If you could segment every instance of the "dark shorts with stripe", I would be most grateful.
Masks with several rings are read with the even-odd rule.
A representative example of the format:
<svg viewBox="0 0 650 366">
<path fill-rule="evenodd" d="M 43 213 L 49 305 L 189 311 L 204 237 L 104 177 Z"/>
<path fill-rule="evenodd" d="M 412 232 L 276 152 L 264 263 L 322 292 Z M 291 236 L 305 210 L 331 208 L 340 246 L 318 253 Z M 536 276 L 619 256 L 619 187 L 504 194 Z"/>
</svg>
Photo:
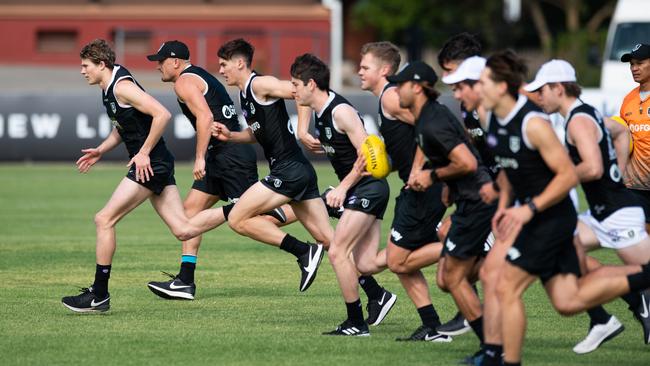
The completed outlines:
<svg viewBox="0 0 650 366">
<path fill-rule="evenodd" d="M 209 153 L 206 157 L 206 174 L 203 179 L 194 181 L 192 188 L 211 195 L 217 196 L 224 201 L 235 201 L 251 186 L 258 181 L 257 166 L 254 149 L 249 145 L 235 145 L 225 150 L 213 153 Z"/>
<path fill-rule="evenodd" d="M 275 162 L 271 167 L 270 174 L 259 181 L 273 191 L 290 198 L 294 201 L 304 201 L 320 197 L 316 173 L 310 162 L 299 160 L 284 160 L 286 161 Z"/>
<path fill-rule="evenodd" d="M 633 192 L 638 201 L 638 204 L 643 208 L 645 215 L 645 219 L 646 223 L 650 223 L 650 190 L 629 189 L 629 191 Z"/>
<path fill-rule="evenodd" d="M 415 250 L 427 244 L 439 241 L 436 228 L 448 208 L 441 203 L 442 183 L 436 183 L 423 192 L 402 188 L 399 195 L 396 199 L 393 222 L 390 233 L 392 242 L 396 245 L 408 250 Z"/>
<path fill-rule="evenodd" d="M 135 172 L 136 170 L 135 164 L 132 165 L 126 175 L 127 178 L 143 186 L 151 191 L 156 195 L 160 195 L 166 186 L 172 185 L 176 185 L 174 174 L 174 157 L 168 150 L 159 157 L 150 157 L 150 163 L 154 173 L 147 182 L 143 182 L 136 180 Z"/>
<path fill-rule="evenodd" d="M 580 276 L 580 269 L 577 254 L 573 242 L 577 221 L 577 216 L 571 200 L 567 199 L 554 207 L 537 214 L 531 221 L 524 225 L 520 234 L 507 254 L 507 260 L 530 274 L 539 276 L 542 282 L 546 282 L 557 274 L 571 273 Z"/>
<path fill-rule="evenodd" d="M 353 210 L 358 211 L 372 215 L 378 219 L 382 219 L 387 207 L 390 193 L 389 186 L 385 179 L 378 179 L 370 177 L 364 177 L 354 186 L 348 190 L 343 206 L 345 210 Z"/>
<path fill-rule="evenodd" d="M 456 202 L 456 210 L 451 216 L 451 226 L 448 233 L 443 250 L 443 255 L 449 255 L 459 259 L 468 259 L 474 257 L 486 255 L 485 247 L 485 243 L 491 231 L 491 222 L 498 204 L 487 204 L 480 200 L 463 200 Z"/>
</svg>

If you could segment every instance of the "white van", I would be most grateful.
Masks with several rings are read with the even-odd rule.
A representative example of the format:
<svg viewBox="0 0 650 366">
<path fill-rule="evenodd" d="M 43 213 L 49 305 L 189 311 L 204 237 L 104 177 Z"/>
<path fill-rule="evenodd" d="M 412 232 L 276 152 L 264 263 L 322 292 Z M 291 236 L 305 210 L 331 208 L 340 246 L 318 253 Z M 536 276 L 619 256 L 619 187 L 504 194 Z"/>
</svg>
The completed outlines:
<svg viewBox="0 0 650 366">
<path fill-rule="evenodd" d="M 637 43 L 650 43 L 650 0 L 619 0 L 616 7 L 608 32 L 601 74 L 601 91 L 605 98 L 607 114 L 618 114 L 618 109 L 625 95 L 639 84 L 633 81 L 629 67 L 629 63 L 623 63 L 619 60 L 622 54 L 630 52 Z"/>
</svg>

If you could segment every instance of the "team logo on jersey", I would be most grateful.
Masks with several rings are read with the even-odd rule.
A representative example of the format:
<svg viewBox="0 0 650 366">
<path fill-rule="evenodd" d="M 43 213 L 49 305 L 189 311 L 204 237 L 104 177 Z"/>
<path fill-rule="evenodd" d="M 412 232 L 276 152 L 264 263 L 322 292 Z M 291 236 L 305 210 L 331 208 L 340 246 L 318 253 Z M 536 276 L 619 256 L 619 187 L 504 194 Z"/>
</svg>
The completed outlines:
<svg viewBox="0 0 650 366">
<path fill-rule="evenodd" d="M 117 111 L 117 109 L 115 103 L 115 102 L 111 102 L 110 105 L 111 109 L 114 115 Z"/>
<path fill-rule="evenodd" d="M 330 127 L 325 127 L 325 134 L 327 138 L 327 139 L 331 139 L 332 137 L 332 131 Z"/>
<path fill-rule="evenodd" d="M 255 108 L 255 107 L 253 103 L 249 103 L 249 108 L 252 115 L 254 115 L 256 111 Z"/>
<path fill-rule="evenodd" d="M 513 153 L 517 153 L 520 149 L 520 138 L 517 136 L 510 136 L 509 141 L 509 145 L 510 149 Z"/>
<path fill-rule="evenodd" d="M 282 185 L 282 181 L 281 180 L 276 178 L 277 179 L 274 179 L 273 183 L 274 187 L 278 188 Z"/>
<path fill-rule="evenodd" d="M 236 110 L 234 105 L 224 105 L 222 108 L 222 113 L 224 117 L 224 118 L 229 119 L 236 115 Z"/>
<path fill-rule="evenodd" d="M 361 206 L 364 208 L 368 208 L 370 203 L 369 199 L 363 198 L 361 200 Z"/>
<path fill-rule="evenodd" d="M 491 147 L 495 147 L 498 143 L 497 137 L 492 134 L 489 134 L 487 138 L 487 144 Z"/>
</svg>

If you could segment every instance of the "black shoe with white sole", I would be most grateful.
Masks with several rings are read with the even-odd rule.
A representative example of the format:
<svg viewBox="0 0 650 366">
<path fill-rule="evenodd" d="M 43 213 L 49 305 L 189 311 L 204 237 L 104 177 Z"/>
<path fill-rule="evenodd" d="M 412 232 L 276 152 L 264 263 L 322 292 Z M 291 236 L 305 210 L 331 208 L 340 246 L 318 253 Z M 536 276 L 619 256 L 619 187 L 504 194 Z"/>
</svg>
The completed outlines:
<svg viewBox="0 0 650 366">
<path fill-rule="evenodd" d="M 93 290 L 92 286 L 85 288 L 81 288 L 81 292 L 79 295 L 63 297 L 62 300 L 62 304 L 69 309 L 75 312 L 83 313 L 104 312 L 110 309 L 110 294 L 107 294 L 106 297 L 101 299 L 97 297 Z"/>
<path fill-rule="evenodd" d="M 301 271 L 301 279 L 299 289 L 302 292 L 306 291 L 310 286 L 316 277 L 317 272 L 324 253 L 324 249 L 322 244 L 309 244 L 309 251 L 297 259 L 297 261 Z"/>
<path fill-rule="evenodd" d="M 179 277 L 165 272 L 162 273 L 172 278 L 168 281 L 157 282 L 153 281 L 148 283 L 148 288 L 155 294 L 166 299 L 170 299 L 193 300 L 195 295 L 196 287 L 195 283 L 188 284 L 184 283 Z"/>
<path fill-rule="evenodd" d="M 380 324 L 392 308 L 397 300 L 397 296 L 394 294 L 384 289 L 383 288 L 382 296 L 378 299 L 369 300 L 366 309 L 368 313 L 368 317 L 365 321 L 370 325 L 376 326 Z"/>
<path fill-rule="evenodd" d="M 396 338 L 396 341 L 423 341 L 439 343 L 448 343 L 452 341 L 451 337 L 439 333 L 434 329 L 426 325 L 422 325 L 414 331 L 410 336 L 404 337 Z"/>
<path fill-rule="evenodd" d="M 367 323 L 358 324 L 354 324 L 348 320 L 346 320 L 335 329 L 335 330 L 327 332 L 323 332 L 322 335 L 347 336 L 370 336 L 368 325 Z"/>
<path fill-rule="evenodd" d="M 467 321 L 460 312 L 456 312 L 458 313 L 452 319 L 445 323 L 437 327 L 437 332 L 448 336 L 458 336 L 471 331 L 471 327 Z"/>
</svg>

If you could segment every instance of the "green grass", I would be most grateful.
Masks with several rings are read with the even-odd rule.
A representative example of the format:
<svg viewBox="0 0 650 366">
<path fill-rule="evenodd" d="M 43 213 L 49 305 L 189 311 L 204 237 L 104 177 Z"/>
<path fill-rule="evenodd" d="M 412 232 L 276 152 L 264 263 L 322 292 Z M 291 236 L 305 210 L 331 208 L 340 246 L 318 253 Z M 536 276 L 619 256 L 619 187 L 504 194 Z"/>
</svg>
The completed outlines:
<svg viewBox="0 0 650 366">
<path fill-rule="evenodd" d="M 163 279 L 159 271 L 177 272 L 181 247 L 149 205 L 144 203 L 117 226 L 118 248 L 115 256 L 111 281 L 112 309 L 103 315 L 80 315 L 71 313 L 60 304 L 61 296 L 74 294 L 77 286 L 87 286 L 92 282 L 94 271 L 94 232 L 93 216 L 104 204 L 126 170 L 122 165 L 99 164 L 88 176 L 76 173 L 73 164 L 0 164 L 0 363 L 4 365 L 27 364 L 134 364 L 210 364 L 278 364 L 416 365 L 456 364 L 457 360 L 475 350 L 477 342 L 471 333 L 458 337 L 450 344 L 407 344 L 394 342 L 395 337 L 410 334 L 419 324 L 418 316 L 396 277 L 390 271 L 376 275 L 380 283 L 399 295 L 397 305 L 382 325 L 371 329 L 372 337 L 352 339 L 320 336 L 321 331 L 333 329 L 345 316 L 345 309 L 330 265 L 325 259 L 316 281 L 307 293 L 297 292 L 299 274 L 293 257 L 279 250 L 236 235 L 224 226 L 205 235 L 199 257 L 197 276 L 197 300 L 190 302 L 165 301 L 153 295 L 146 287 L 147 281 Z M 625 332 L 592 354 L 577 357 L 570 348 L 585 335 L 588 323 L 586 315 L 563 319 L 554 312 L 540 286 L 536 284 L 526 294 L 528 326 L 524 357 L 527 365 L 650 365 L 650 349 L 642 343 L 641 330 L 620 299 L 606 307 L 628 327 Z M 444 322 L 456 312 L 452 299 L 432 285 L 431 290 L 433 301 Z M 176 175 L 181 191 L 186 192 L 191 182 L 189 165 L 180 165 Z M 329 166 L 317 166 L 321 188 L 336 181 Z M 612 252 L 602 250 L 596 255 L 605 262 L 618 263 Z M 300 226 L 294 225 L 286 229 L 298 237 L 308 239 L 307 234 Z M 392 198 L 383 227 L 383 241 L 392 219 Z M 425 270 L 426 277 L 434 284 L 435 270 L 434 266 Z M 400 186 L 395 175 L 390 180 L 394 194 Z"/>
</svg>

